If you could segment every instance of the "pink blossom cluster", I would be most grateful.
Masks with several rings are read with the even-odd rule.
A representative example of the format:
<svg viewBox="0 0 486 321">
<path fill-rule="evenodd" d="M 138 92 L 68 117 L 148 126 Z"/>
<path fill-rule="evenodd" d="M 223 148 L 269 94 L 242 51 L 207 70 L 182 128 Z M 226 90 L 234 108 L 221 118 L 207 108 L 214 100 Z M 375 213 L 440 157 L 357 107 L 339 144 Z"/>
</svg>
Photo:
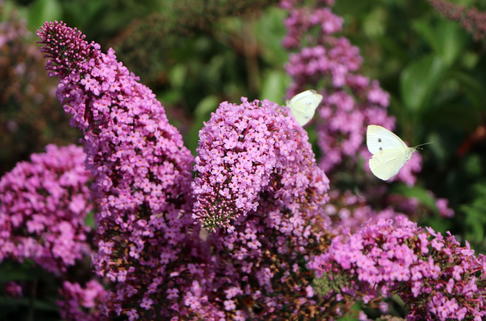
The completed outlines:
<svg viewBox="0 0 486 321">
<path fill-rule="evenodd" d="M 52 145 L 47 145 L 45 153 L 33 154 L 29 161 L 19 162 L 15 168 L 3 176 L 0 180 L 0 261 L 8 259 L 19 261 L 30 259 L 49 271 L 58 274 L 65 271 L 67 267 L 71 266 L 89 250 L 86 238 L 88 229 L 84 223 L 85 217 L 92 209 L 88 184 L 90 177 L 84 165 L 85 155 L 80 147 L 73 146 L 59 147 Z"/>
<path fill-rule="evenodd" d="M 208 237 L 212 247 L 214 267 L 220 284 L 213 289 L 214 300 L 221 302 L 226 313 L 226 320 L 240 320 L 273 318 L 284 320 L 300 317 L 314 317 L 321 314 L 324 308 L 319 308 L 311 286 L 311 281 L 303 260 L 313 253 L 319 253 L 327 239 L 326 233 L 328 220 L 324 214 L 323 207 L 327 201 L 328 179 L 324 173 L 317 165 L 306 133 L 290 114 L 289 109 L 268 101 L 248 101 L 242 98 L 242 105 L 223 102 L 202 129 L 195 168 L 197 176 L 193 183 L 195 202 L 194 210 L 196 218 L 222 224 L 223 228 L 218 229 Z"/>
<path fill-rule="evenodd" d="M 291 96 L 307 88 L 319 89 L 324 98 L 319 109 L 319 118 L 317 122 L 318 142 L 322 155 L 320 165 L 332 178 L 334 172 L 346 167 L 355 166 L 359 159 L 368 159 L 370 155 L 364 142 L 367 124 L 381 125 L 392 130 L 395 126 L 395 119 L 388 115 L 389 95 L 376 82 L 358 73 L 363 61 L 358 48 L 352 45 L 347 38 L 335 35 L 342 30 L 343 20 L 331 11 L 332 1 L 316 1 L 314 6 L 294 0 L 281 1 L 281 6 L 288 11 L 289 15 L 285 22 L 288 31 L 283 43 L 285 47 L 296 52 L 291 54 L 286 69 L 293 81 L 288 94 Z M 400 172 L 397 178 L 410 185 L 416 183 L 414 174 L 421 170 L 420 156 L 416 153 Z"/>
<path fill-rule="evenodd" d="M 486 316 L 486 256 L 482 255 L 476 256 L 467 242 L 465 248 L 450 234 L 443 236 L 429 228 L 421 228 L 401 215 L 392 219 L 382 219 L 375 223 L 367 225 L 354 234 L 345 234 L 335 237 L 326 253 L 316 256 L 310 261 L 309 266 L 321 280 L 320 294 L 326 296 L 339 295 L 343 297 L 349 296 L 362 299 L 366 302 L 376 298 L 398 294 L 410 308 L 407 320 L 471 320 L 479 321 Z"/>
<path fill-rule="evenodd" d="M 62 320 L 71 320 L 98 321 L 102 319 L 103 317 L 102 311 L 98 310 L 103 306 L 102 302 L 106 299 L 107 294 L 102 285 L 95 280 L 91 280 L 83 287 L 77 283 L 72 283 L 68 281 L 64 281 L 63 285 L 60 291 L 61 298 L 57 303 L 60 309 Z"/>
<path fill-rule="evenodd" d="M 283 107 L 269 101 L 257 101 L 249 102 L 244 98 L 241 105 L 222 103 L 201 131 L 195 167 L 196 177 L 192 185 L 195 201 L 193 210 L 195 218 L 203 221 L 205 226 L 228 226 L 231 219 L 257 211 L 262 202 L 271 200 L 282 208 L 286 208 L 293 214 L 309 210 L 317 210 L 327 200 L 328 179 L 322 171 L 314 166 L 315 158 L 306 133 L 300 125 L 292 119 L 289 108 Z"/>
<path fill-rule="evenodd" d="M 94 265 L 99 276 L 108 279 L 114 286 L 108 310 L 118 315 L 126 315 L 131 321 L 141 318 L 145 320 L 154 319 L 176 308 L 171 300 L 157 301 L 162 297 L 171 297 L 170 293 L 184 289 L 178 282 L 188 282 L 189 277 L 178 278 L 177 275 L 185 273 L 184 261 L 192 261 L 197 248 L 192 248 L 192 239 L 198 236 L 191 217 L 190 191 L 192 156 L 188 149 L 183 146 L 181 135 L 168 121 L 164 109 L 150 90 L 145 86 L 117 60 L 113 49 L 103 54 L 98 44 L 88 42 L 80 31 L 61 22 L 47 22 L 38 32 L 42 45 L 42 50 L 48 59 L 47 67 L 51 74 L 60 78 L 57 95 L 65 110 L 72 118 L 72 123 L 82 131 L 84 148 L 87 155 L 87 165 L 93 175 L 95 194 L 98 207 L 97 220 L 97 239 L 98 251 L 94 257 Z"/>
</svg>

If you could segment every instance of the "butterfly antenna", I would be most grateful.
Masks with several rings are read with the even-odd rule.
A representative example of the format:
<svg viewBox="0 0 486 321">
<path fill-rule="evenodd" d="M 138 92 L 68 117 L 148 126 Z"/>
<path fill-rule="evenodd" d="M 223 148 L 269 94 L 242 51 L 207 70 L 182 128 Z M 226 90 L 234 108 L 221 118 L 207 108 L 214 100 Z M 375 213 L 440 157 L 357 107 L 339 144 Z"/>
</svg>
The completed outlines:
<svg viewBox="0 0 486 321">
<path fill-rule="evenodd" d="M 413 147 L 413 148 L 417 149 L 422 150 L 422 148 L 419 148 L 422 146 L 432 144 L 432 142 L 428 142 L 426 143 L 420 144 Z"/>
</svg>

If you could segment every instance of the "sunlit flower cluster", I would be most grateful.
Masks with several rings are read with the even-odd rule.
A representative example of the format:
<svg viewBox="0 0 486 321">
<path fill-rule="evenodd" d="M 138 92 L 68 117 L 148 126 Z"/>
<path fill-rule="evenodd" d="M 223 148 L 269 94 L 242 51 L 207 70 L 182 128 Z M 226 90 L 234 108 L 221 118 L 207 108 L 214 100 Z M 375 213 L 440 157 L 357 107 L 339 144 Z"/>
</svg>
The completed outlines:
<svg viewBox="0 0 486 321">
<path fill-rule="evenodd" d="M 290 114 L 289 109 L 268 101 L 248 101 L 244 98 L 241 105 L 222 103 L 201 132 L 196 165 L 197 177 L 194 181 L 195 209 L 196 218 L 209 222 L 209 226 L 224 226 L 208 237 L 212 246 L 214 267 L 218 280 L 212 294 L 217 300 L 221 300 L 228 319 L 238 320 L 274 318 L 285 320 L 300 317 L 314 317 L 322 314 L 325 308 L 314 308 L 317 302 L 311 288 L 311 279 L 302 261 L 313 253 L 320 253 L 328 240 L 326 233 L 328 221 L 322 210 L 327 201 L 328 179 L 324 173 L 317 165 L 306 133 Z"/>
<path fill-rule="evenodd" d="M 57 95 L 65 111 L 71 115 L 73 124 L 83 132 L 83 143 L 87 158 L 87 165 L 94 179 L 95 198 L 99 209 L 97 213 L 97 240 L 98 250 L 94 258 L 94 264 L 98 275 L 114 283 L 117 287 L 112 294 L 110 311 L 127 315 L 132 321 L 139 318 L 150 319 L 161 313 L 156 300 L 178 286 L 177 280 L 170 273 L 182 273 L 182 261 L 191 258 L 190 249 L 185 249 L 193 236 L 190 206 L 191 154 L 183 145 L 179 132 L 169 124 L 163 108 L 150 90 L 146 87 L 117 60 L 113 50 L 102 53 L 98 44 L 84 40 L 85 36 L 79 30 L 66 26 L 63 22 L 45 23 L 38 33 L 47 59 L 47 67 L 51 75 L 60 78 Z M 170 310 L 172 305 L 168 300 L 165 309 Z"/>
<path fill-rule="evenodd" d="M 460 320 L 471 319 L 479 321 L 486 315 L 486 256 L 482 255 L 476 256 L 468 244 L 463 248 L 451 234 L 443 236 L 429 228 L 423 229 L 401 215 L 393 219 L 382 219 L 375 223 L 367 225 L 354 234 L 345 234 L 335 237 L 327 252 L 312 259 L 309 265 L 321 279 L 316 282 L 318 290 L 323 296 L 336 295 L 358 297 L 367 302 L 376 298 L 398 294 L 409 307 L 408 320 Z"/>
</svg>

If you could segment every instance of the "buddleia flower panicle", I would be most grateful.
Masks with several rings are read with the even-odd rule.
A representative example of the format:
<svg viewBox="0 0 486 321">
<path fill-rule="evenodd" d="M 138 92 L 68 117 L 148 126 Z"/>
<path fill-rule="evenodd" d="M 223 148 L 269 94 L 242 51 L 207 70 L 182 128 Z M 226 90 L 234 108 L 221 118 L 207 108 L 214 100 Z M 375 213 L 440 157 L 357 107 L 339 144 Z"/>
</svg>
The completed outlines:
<svg viewBox="0 0 486 321">
<path fill-rule="evenodd" d="M 197 237 L 197 231 L 193 231 L 190 185 L 193 158 L 188 149 L 184 147 L 181 135 L 168 121 L 164 109 L 150 89 L 140 83 L 137 78 L 117 59 L 112 48 L 106 53 L 101 51 L 100 45 L 85 40 L 85 35 L 61 22 L 47 22 L 38 32 L 47 61 L 47 69 L 58 78 L 57 96 L 65 111 L 71 116 L 72 124 L 81 130 L 83 137 L 82 141 L 87 157 L 87 165 L 93 175 L 95 194 L 98 207 L 97 218 L 97 241 L 98 251 L 93 258 L 97 274 L 111 282 L 114 289 L 107 302 L 109 312 L 125 316 L 132 320 L 140 319 L 150 320 L 169 315 L 183 295 L 171 296 L 167 295 L 173 290 L 182 290 L 185 286 L 177 282 L 185 282 L 189 286 L 190 278 L 183 279 L 175 277 L 171 273 L 183 275 L 186 268 L 185 261 L 192 261 L 191 256 L 197 249 L 191 249 L 192 239 Z M 173 299 L 158 303 L 159 298 L 168 296 Z"/>
<path fill-rule="evenodd" d="M 242 105 L 237 105 L 225 102 L 221 104 L 201 131 L 195 167 L 196 177 L 192 185 L 195 199 L 193 214 L 196 219 L 201 220 L 203 225 L 212 228 L 223 226 L 230 226 L 230 221 L 242 215 L 257 211 L 264 201 L 272 201 L 295 212 L 307 207 L 316 209 L 327 201 L 328 180 L 324 173 L 315 167 L 315 158 L 306 133 L 289 113 L 289 109 L 268 101 L 248 101 L 242 98 Z"/>
<path fill-rule="evenodd" d="M 280 320 L 303 319 L 322 314 L 325 308 L 317 305 L 318 298 L 313 294 L 310 275 L 302 262 L 313 253 L 321 253 L 329 239 L 326 231 L 328 220 L 323 210 L 328 198 L 329 182 L 324 172 L 318 167 L 306 132 L 296 121 L 288 108 L 269 101 L 249 101 L 243 98 L 241 104 L 222 102 L 201 131 L 195 168 L 197 175 L 193 183 L 195 203 L 193 213 L 194 217 L 213 229 L 208 240 L 212 246 L 218 285 L 214 287 L 210 297 L 216 302 L 220 302 L 228 320 L 238 320 L 275 318 Z"/>
</svg>

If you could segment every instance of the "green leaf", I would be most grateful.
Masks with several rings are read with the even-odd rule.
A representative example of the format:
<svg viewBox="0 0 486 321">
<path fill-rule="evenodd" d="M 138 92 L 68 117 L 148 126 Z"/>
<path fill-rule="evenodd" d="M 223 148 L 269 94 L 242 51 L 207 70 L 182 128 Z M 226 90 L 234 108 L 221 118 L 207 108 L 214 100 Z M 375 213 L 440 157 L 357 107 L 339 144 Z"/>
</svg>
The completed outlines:
<svg viewBox="0 0 486 321">
<path fill-rule="evenodd" d="M 44 22 L 48 21 L 59 20 L 62 14 L 62 10 L 58 0 L 37 0 L 28 8 L 28 25 L 31 30 L 35 30 L 39 28 Z"/>
<path fill-rule="evenodd" d="M 11 17 L 14 10 L 16 9 L 15 6 L 14 2 L 10 0 L 6 0 L 2 5 L 0 12 L 0 21 L 6 21 Z"/>
<path fill-rule="evenodd" d="M 428 148 L 433 152 L 435 156 L 439 161 L 442 165 L 445 161 L 447 157 L 447 152 L 448 152 L 445 147 L 447 145 L 442 141 L 443 137 L 442 137 L 436 132 L 432 132 L 434 133 L 431 133 L 426 141 L 431 143 L 429 147 Z"/>
<path fill-rule="evenodd" d="M 36 310 L 47 311 L 57 311 L 57 308 L 58 309 L 56 305 L 50 302 L 38 300 L 31 301 L 30 299 L 25 297 L 21 298 L 4 297 L 0 297 L 0 307 L 23 306 L 28 307 L 32 305 L 33 305 Z"/>
<path fill-rule="evenodd" d="M 217 110 L 216 109 L 218 105 L 218 98 L 215 96 L 210 95 L 204 98 L 197 106 L 195 110 L 195 114 L 197 118 L 200 122 L 206 121 L 209 117 L 209 114 L 215 110 Z"/>
<path fill-rule="evenodd" d="M 214 111 L 218 106 L 218 97 L 211 95 L 204 98 L 197 106 L 194 112 L 196 118 L 192 127 L 185 136 L 185 142 L 187 147 L 194 153 L 198 145 L 199 137 L 199 131 L 203 126 L 204 122 L 208 120 L 210 116 L 210 113 Z"/>
<path fill-rule="evenodd" d="M 84 220 L 86 226 L 93 228 L 95 227 L 95 223 L 94 212 L 92 211 L 88 213 L 85 218 L 85 222 Z"/>
<path fill-rule="evenodd" d="M 284 100 L 285 93 L 289 83 L 289 77 L 285 72 L 277 70 L 271 70 L 265 74 L 263 78 L 263 83 L 261 91 L 261 99 L 267 99 L 278 103 L 283 104 Z"/>
<path fill-rule="evenodd" d="M 185 65 L 181 64 L 177 64 L 179 65 L 174 66 L 169 73 L 169 79 L 172 86 L 176 89 L 180 89 L 184 84 L 186 80 L 187 69 Z"/>
<path fill-rule="evenodd" d="M 445 63 L 449 65 L 453 64 L 459 56 L 463 49 L 466 43 L 467 37 L 465 33 L 461 27 L 459 27 L 457 23 L 450 21 L 446 20 L 442 20 L 437 29 L 436 35 L 437 37 L 437 52 L 442 58 Z"/>
<path fill-rule="evenodd" d="M 423 111 L 429 103 L 438 83 L 445 71 L 445 65 L 439 57 L 432 55 L 427 55 L 407 66 L 401 74 L 400 81 L 401 96 L 404 103 L 408 110 L 415 112 Z"/>
<path fill-rule="evenodd" d="M 0 266 L 0 282 L 17 281 L 26 281 L 38 279 L 41 273 L 32 262 L 28 261 L 21 264 L 16 264 L 8 262 L 3 262 Z"/>
<path fill-rule="evenodd" d="M 465 174 L 469 177 L 473 178 L 478 177 L 482 177 L 482 170 L 481 157 L 477 154 L 470 154 L 466 156 L 466 157 L 463 161 L 463 165 L 465 172 Z M 486 201 L 485 204 L 486 206 Z"/>
<path fill-rule="evenodd" d="M 414 23 L 413 27 L 422 37 L 442 60 L 447 65 L 452 65 L 460 55 L 466 43 L 467 36 L 463 30 L 454 22 L 443 19 L 434 27 L 432 26 L 429 20 L 419 20 Z"/>
<path fill-rule="evenodd" d="M 465 222 L 467 227 L 466 234 L 466 238 L 471 241 L 477 243 L 484 241 L 486 230 L 486 183 L 482 182 L 475 185 L 473 189 L 474 191 L 474 196 L 473 201 L 465 205 L 461 206 L 461 210 L 464 214 L 465 218 Z"/>
<path fill-rule="evenodd" d="M 486 100 L 486 94 L 484 90 L 483 85 L 475 78 L 468 74 L 463 72 L 458 71 L 451 73 L 451 77 L 452 77 L 458 81 L 462 89 L 475 108 L 479 110 L 483 110 L 486 109 L 486 105 L 484 103 Z"/>
<path fill-rule="evenodd" d="M 262 53 L 262 57 L 265 61 L 265 62 L 278 68 L 281 68 L 288 60 L 288 52 L 282 45 L 282 39 L 286 33 L 286 28 L 282 22 L 286 16 L 286 12 L 279 8 L 269 8 L 256 22 L 253 27 L 255 36 L 259 42 Z"/>
<path fill-rule="evenodd" d="M 363 23 L 363 30 L 366 35 L 370 37 L 376 37 L 383 36 L 386 31 L 386 22 L 387 14 L 384 8 L 380 7 L 376 7 L 378 8 L 373 9 L 370 13 L 365 16 Z"/>
<path fill-rule="evenodd" d="M 471 241 L 475 242 L 479 242 L 483 240 L 485 236 L 486 217 L 484 214 L 484 208 L 479 209 L 472 206 L 464 206 L 460 209 L 465 212 L 465 222 L 468 227 L 466 234 L 466 238 Z M 482 207 L 484 207 L 486 204 L 483 204 Z M 473 204 L 477 206 L 479 204 Z"/>
<path fill-rule="evenodd" d="M 359 319 L 359 313 L 361 310 L 361 304 L 359 303 L 355 303 L 347 313 L 342 317 L 337 320 L 340 321 L 358 321 Z"/>
</svg>

